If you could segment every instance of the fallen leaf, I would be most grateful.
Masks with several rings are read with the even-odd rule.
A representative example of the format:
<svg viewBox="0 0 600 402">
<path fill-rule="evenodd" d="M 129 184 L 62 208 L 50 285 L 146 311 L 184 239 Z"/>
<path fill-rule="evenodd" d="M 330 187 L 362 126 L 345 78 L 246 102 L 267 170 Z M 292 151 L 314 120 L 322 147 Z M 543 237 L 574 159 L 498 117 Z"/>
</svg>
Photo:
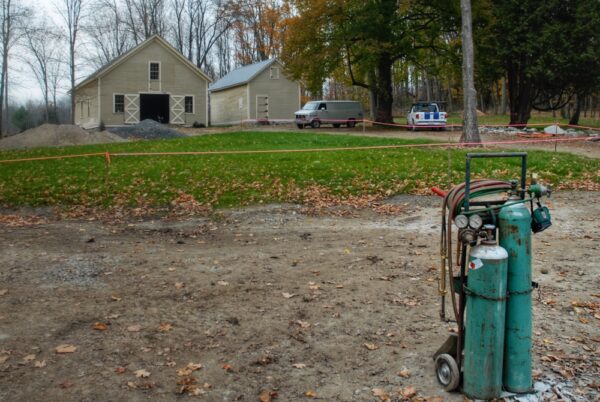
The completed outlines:
<svg viewBox="0 0 600 402">
<path fill-rule="evenodd" d="M 402 369 L 398 374 L 398 376 L 405 378 L 409 378 L 410 376 L 410 371 L 407 369 Z"/>
<path fill-rule="evenodd" d="M 177 270 L 176 269 L 175 267 L 169 267 L 168 270 L 169 272 L 173 272 Z"/>
<path fill-rule="evenodd" d="M 317 396 L 316 392 L 311 390 L 305 392 L 305 396 L 309 398 L 313 398 Z"/>
<path fill-rule="evenodd" d="M 159 326 L 159 331 L 164 332 L 170 331 L 172 328 L 172 324 L 168 323 L 161 323 Z"/>
<path fill-rule="evenodd" d="M 151 373 L 144 369 L 141 369 L 134 371 L 135 376 L 138 378 L 148 378 L 151 374 Z"/>
<path fill-rule="evenodd" d="M 222 369 L 226 371 L 227 372 L 233 372 L 234 370 L 234 369 L 231 365 L 227 364 L 223 364 L 225 365 L 222 365 Z"/>
<path fill-rule="evenodd" d="M 413 386 L 409 386 L 407 387 L 402 389 L 401 392 L 402 396 L 405 398 L 411 398 L 417 394 L 416 390 Z"/>
<path fill-rule="evenodd" d="M 114 370 L 117 374 L 121 374 L 125 373 L 126 369 L 125 367 L 118 367 Z"/>
<path fill-rule="evenodd" d="M 313 282 L 309 282 L 309 289 L 314 290 L 318 290 L 320 289 L 320 285 L 317 284 Z"/>
<path fill-rule="evenodd" d="M 369 350 L 377 350 L 379 347 L 376 345 L 372 343 L 364 343 L 364 346 Z"/>
<path fill-rule="evenodd" d="M 37 368 L 41 368 L 46 367 L 46 361 L 44 360 L 40 360 L 42 361 L 35 361 L 34 363 L 34 367 Z"/>
<path fill-rule="evenodd" d="M 201 363 L 194 363 L 190 362 L 186 367 L 194 371 L 200 370 L 203 366 Z"/>
<path fill-rule="evenodd" d="M 96 322 L 93 327 L 94 330 L 102 331 L 106 331 L 108 328 L 107 324 L 102 323 L 100 322 Z"/>
<path fill-rule="evenodd" d="M 56 347 L 55 350 L 56 353 L 61 354 L 74 353 L 77 349 L 77 347 L 73 345 L 68 344 L 64 344 Z"/>
<path fill-rule="evenodd" d="M 277 392 L 276 392 L 269 390 L 262 390 L 259 396 L 259 401 L 262 402 L 270 402 L 278 396 Z"/>
<path fill-rule="evenodd" d="M 1 364 L 7 361 L 9 357 L 10 356 L 4 355 L 6 356 L 0 356 L 0 364 Z"/>
<path fill-rule="evenodd" d="M 308 328 L 312 325 L 309 322 L 300 320 L 297 320 L 296 323 L 302 328 Z"/>
<path fill-rule="evenodd" d="M 306 368 L 306 364 L 302 363 L 295 363 L 291 365 L 295 368 L 300 369 Z"/>
<path fill-rule="evenodd" d="M 383 389 L 379 388 L 373 388 L 372 391 L 373 395 L 377 397 L 382 401 L 390 401 L 390 397 L 388 393 L 386 393 Z"/>
<path fill-rule="evenodd" d="M 127 381 L 127 386 L 132 389 L 136 389 L 137 388 L 137 384 L 133 382 L 129 381 L 128 383 Z"/>
<path fill-rule="evenodd" d="M 135 324 L 127 327 L 127 331 L 132 332 L 138 332 L 142 329 L 141 325 L 137 324 Z"/>
<path fill-rule="evenodd" d="M 344 285 L 340 284 L 339 284 L 335 286 L 335 288 L 340 289 L 344 288 Z"/>
<path fill-rule="evenodd" d="M 23 363 L 28 363 L 34 360 L 36 356 L 34 355 L 36 354 L 30 354 L 23 357 Z"/>
<path fill-rule="evenodd" d="M 218 285 L 223 286 L 228 286 L 229 284 L 229 282 L 221 280 L 217 282 Z"/>
<path fill-rule="evenodd" d="M 114 295 L 112 295 L 111 298 L 113 301 L 120 301 L 121 299 L 121 298 Z"/>
<path fill-rule="evenodd" d="M 72 387 L 74 384 L 68 380 L 66 380 L 58 385 L 60 388 L 65 389 Z"/>
<path fill-rule="evenodd" d="M 176 282 L 175 284 L 175 288 L 177 289 L 181 289 L 185 286 L 183 282 Z"/>
<path fill-rule="evenodd" d="M 2 296 L 8 293 L 8 289 L 0 289 L 0 296 Z"/>
<path fill-rule="evenodd" d="M 285 292 L 282 292 L 282 296 L 287 299 L 291 298 L 297 295 Z"/>
</svg>

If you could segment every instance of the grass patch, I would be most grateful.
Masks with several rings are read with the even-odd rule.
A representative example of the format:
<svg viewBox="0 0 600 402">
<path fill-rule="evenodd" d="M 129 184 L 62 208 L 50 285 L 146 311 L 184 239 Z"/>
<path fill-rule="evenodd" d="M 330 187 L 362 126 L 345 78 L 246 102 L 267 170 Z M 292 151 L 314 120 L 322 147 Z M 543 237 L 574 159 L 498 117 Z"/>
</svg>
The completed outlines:
<svg viewBox="0 0 600 402">
<path fill-rule="evenodd" d="M 465 150 L 425 149 L 396 149 L 279 154 L 179 156 L 114 157 L 109 169 L 101 157 L 13 163 L 0 165 L 0 204 L 10 207 L 51 205 L 105 207 L 117 205 L 140 206 L 164 206 L 183 193 L 193 196 L 197 201 L 216 207 L 236 206 L 273 202 L 306 202 L 317 194 L 340 199 L 355 196 L 384 196 L 392 194 L 426 192 L 431 185 L 445 186 L 463 181 Z M 428 143 L 432 140 L 410 140 L 287 132 L 240 132 L 162 141 L 154 141 L 21 151 L 1 152 L 0 159 L 5 159 L 99 152 L 155 152 L 180 151 L 294 149 Z M 529 168 L 556 187 L 571 188 L 597 186 L 600 181 L 600 161 L 563 153 L 529 151 Z M 474 163 L 474 170 L 480 176 L 508 179 L 518 175 L 518 160 L 495 160 Z"/>
</svg>

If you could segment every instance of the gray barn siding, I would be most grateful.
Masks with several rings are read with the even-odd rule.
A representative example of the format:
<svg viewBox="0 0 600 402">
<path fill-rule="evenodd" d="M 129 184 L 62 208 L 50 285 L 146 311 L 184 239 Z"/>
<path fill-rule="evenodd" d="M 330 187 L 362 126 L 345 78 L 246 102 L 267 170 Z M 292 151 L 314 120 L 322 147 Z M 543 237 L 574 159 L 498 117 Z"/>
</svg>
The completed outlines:
<svg viewBox="0 0 600 402">
<path fill-rule="evenodd" d="M 270 67 L 267 68 L 249 83 L 250 103 L 250 119 L 256 119 L 256 95 L 269 95 L 269 119 L 274 120 L 285 119 L 290 120 L 294 118 L 294 112 L 300 109 L 300 92 L 298 83 L 290 80 L 284 76 L 284 70 L 282 65 L 278 62 L 274 62 L 271 67 L 277 66 L 280 70 L 280 74 L 279 79 L 270 79 Z"/>
</svg>

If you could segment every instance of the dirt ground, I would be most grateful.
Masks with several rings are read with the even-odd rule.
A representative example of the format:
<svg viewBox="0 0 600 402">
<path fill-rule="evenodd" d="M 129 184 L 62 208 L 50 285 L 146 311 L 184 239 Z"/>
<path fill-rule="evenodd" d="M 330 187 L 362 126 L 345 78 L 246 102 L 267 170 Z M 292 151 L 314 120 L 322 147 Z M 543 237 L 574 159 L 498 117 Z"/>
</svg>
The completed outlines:
<svg viewBox="0 0 600 402">
<path fill-rule="evenodd" d="M 163 401 L 180 400 L 233 401 L 281 400 L 365 401 L 402 400 L 403 395 L 416 400 L 462 400 L 462 395 L 444 393 L 434 377 L 432 355 L 449 334 L 453 324 L 440 322 L 436 277 L 439 258 L 440 200 L 434 197 L 400 196 L 387 201 L 406 206 L 397 216 L 381 215 L 369 210 L 357 211 L 350 216 L 309 216 L 293 205 L 277 205 L 220 211 L 207 218 L 150 218 L 125 220 L 59 219 L 44 211 L 6 211 L 0 229 L 0 401 Z M 596 400 L 600 397 L 600 212 L 599 193 L 557 193 L 550 203 L 554 219 L 553 227 L 534 237 L 535 262 L 534 277 L 542 287 L 534 302 L 534 373 L 540 389 L 539 400 Z"/>
</svg>

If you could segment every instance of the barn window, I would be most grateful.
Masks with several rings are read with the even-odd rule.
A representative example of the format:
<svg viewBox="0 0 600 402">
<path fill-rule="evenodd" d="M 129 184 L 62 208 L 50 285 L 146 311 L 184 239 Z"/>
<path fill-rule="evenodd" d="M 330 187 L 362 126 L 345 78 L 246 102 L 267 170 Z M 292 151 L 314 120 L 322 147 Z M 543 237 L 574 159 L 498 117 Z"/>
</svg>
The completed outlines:
<svg viewBox="0 0 600 402">
<path fill-rule="evenodd" d="M 124 95 L 120 94 L 115 94 L 114 97 L 114 113 L 123 113 L 124 111 Z"/>
<path fill-rule="evenodd" d="M 277 67 L 271 67 L 270 70 L 270 78 L 273 79 L 279 79 L 279 68 Z"/>
<path fill-rule="evenodd" d="M 194 113 L 194 97 L 192 96 L 185 96 L 185 102 L 184 100 L 185 106 L 185 113 Z"/>
<path fill-rule="evenodd" d="M 150 80 L 156 81 L 160 80 L 160 63 L 158 62 L 150 62 L 149 69 Z"/>
</svg>

